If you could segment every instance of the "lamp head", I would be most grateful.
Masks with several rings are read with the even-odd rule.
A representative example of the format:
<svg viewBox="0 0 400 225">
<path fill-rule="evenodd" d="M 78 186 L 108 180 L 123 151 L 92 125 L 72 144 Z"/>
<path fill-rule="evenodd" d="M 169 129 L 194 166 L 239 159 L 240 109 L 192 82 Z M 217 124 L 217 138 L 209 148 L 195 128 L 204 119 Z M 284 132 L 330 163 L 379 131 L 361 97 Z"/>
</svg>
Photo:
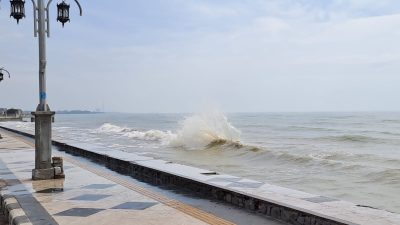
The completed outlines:
<svg viewBox="0 0 400 225">
<path fill-rule="evenodd" d="M 12 17 L 17 20 L 17 23 L 19 23 L 19 20 L 25 17 L 25 0 L 10 0 L 11 8 L 11 12 L 10 17 Z"/>
<path fill-rule="evenodd" d="M 65 23 L 70 21 L 69 14 L 70 5 L 65 3 L 65 1 L 60 2 L 62 3 L 57 4 L 57 8 L 58 12 L 57 21 L 61 22 L 63 26 L 63 28 Z"/>
</svg>

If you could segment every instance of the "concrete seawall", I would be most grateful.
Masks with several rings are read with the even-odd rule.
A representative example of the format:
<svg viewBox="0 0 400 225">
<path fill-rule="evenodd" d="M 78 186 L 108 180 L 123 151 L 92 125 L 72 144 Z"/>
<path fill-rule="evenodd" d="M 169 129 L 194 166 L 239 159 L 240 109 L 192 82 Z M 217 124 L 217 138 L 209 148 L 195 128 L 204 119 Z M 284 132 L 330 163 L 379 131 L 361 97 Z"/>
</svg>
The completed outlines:
<svg viewBox="0 0 400 225">
<path fill-rule="evenodd" d="M 381 210 L 363 207 L 347 202 L 322 196 L 318 196 L 272 185 L 210 171 L 141 156 L 133 154 L 114 151 L 106 148 L 97 148 L 86 145 L 76 146 L 58 141 L 53 141 L 53 145 L 61 151 L 71 154 L 87 158 L 105 166 L 117 172 L 151 184 L 169 186 L 191 192 L 200 197 L 226 202 L 252 212 L 290 224 L 299 225 L 329 225 L 362 224 L 378 225 L 400 224 L 400 215 Z M 4 129 L 31 138 L 35 135 L 4 127 L 0 127 Z"/>
</svg>

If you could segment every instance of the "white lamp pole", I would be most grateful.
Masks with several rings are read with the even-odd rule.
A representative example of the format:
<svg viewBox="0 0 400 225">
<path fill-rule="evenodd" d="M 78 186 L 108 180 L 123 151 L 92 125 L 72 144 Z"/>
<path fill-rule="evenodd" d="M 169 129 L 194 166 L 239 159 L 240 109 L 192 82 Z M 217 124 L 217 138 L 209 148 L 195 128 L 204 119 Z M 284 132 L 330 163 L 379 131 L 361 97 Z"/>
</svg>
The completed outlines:
<svg viewBox="0 0 400 225">
<path fill-rule="evenodd" d="M 46 66 L 47 62 L 46 57 L 46 33 L 48 38 L 50 35 L 50 28 L 49 7 L 52 1 L 53 0 L 49 0 L 45 6 L 44 0 L 31 0 L 33 5 L 34 25 L 34 36 L 38 37 L 39 47 L 39 103 L 35 112 L 31 112 L 35 117 L 35 167 L 32 171 L 32 179 L 37 180 L 53 179 L 55 175 L 55 171 L 52 165 L 52 144 L 51 140 L 52 134 L 52 119 L 55 113 L 51 111 L 47 103 L 46 80 Z M 19 20 L 25 17 L 25 0 L 10 0 L 11 6 L 11 16 L 15 18 L 19 24 Z M 69 5 L 63 1 L 56 6 L 58 10 L 57 19 L 64 25 L 64 23 L 69 21 Z M 81 6 L 77 0 L 74 0 L 78 6 L 80 11 L 80 15 L 82 16 L 82 10 Z"/>
</svg>

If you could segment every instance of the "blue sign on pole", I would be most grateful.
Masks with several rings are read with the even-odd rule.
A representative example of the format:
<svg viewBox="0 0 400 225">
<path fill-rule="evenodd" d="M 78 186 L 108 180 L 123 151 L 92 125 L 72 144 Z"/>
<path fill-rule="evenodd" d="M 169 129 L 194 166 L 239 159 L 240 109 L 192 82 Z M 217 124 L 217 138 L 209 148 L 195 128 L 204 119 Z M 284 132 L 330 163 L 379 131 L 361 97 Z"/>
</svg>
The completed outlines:
<svg viewBox="0 0 400 225">
<path fill-rule="evenodd" d="M 40 98 L 41 100 L 45 100 L 46 98 L 46 92 L 40 92 Z"/>
</svg>

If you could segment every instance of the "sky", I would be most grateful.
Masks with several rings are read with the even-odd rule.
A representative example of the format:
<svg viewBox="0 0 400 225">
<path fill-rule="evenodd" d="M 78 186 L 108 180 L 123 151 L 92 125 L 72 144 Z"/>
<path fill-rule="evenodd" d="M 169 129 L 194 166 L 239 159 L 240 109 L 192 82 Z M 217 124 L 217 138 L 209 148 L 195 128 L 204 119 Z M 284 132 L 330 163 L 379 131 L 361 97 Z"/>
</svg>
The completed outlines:
<svg viewBox="0 0 400 225">
<path fill-rule="evenodd" d="M 189 0 L 164 0 L 80 1 L 85 14 L 79 18 L 77 6 L 70 0 L 71 8 L 71 22 L 62 27 L 56 20 L 56 0 L 51 7 L 51 36 L 47 41 L 47 95 L 51 110 L 80 109 L 90 110 L 101 109 L 112 112 L 165 113 L 202 111 L 206 108 L 215 108 L 227 112 L 367 111 L 400 111 L 400 1 L 396 0 Z M 11 79 L 6 79 L 0 83 L 0 107 L 15 107 L 30 110 L 35 109 L 38 102 L 38 42 L 33 36 L 32 8 L 30 0 L 26 2 L 26 16 L 18 26 L 15 20 L 9 17 L 9 1 L 1 1 L 0 6 L 0 67 L 4 66 L 12 75 Z"/>
</svg>

